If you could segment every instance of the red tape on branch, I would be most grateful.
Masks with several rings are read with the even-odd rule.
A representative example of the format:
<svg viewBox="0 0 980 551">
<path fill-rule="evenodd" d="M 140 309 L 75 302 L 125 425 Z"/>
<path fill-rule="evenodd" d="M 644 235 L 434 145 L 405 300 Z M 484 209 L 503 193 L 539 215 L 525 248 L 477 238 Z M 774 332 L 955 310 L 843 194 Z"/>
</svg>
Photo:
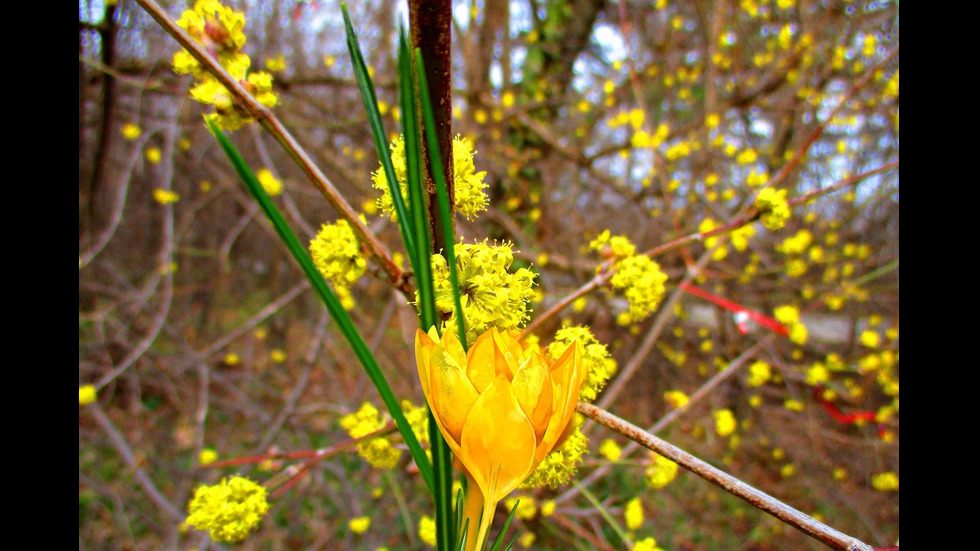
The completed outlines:
<svg viewBox="0 0 980 551">
<path fill-rule="evenodd" d="M 861 411 L 845 414 L 834 404 L 824 399 L 823 394 L 824 390 L 820 385 L 813 387 L 812 392 L 815 400 L 837 421 L 843 423 L 854 423 L 860 421 L 873 421 L 876 416 L 876 412 L 872 411 Z"/>
<path fill-rule="evenodd" d="M 739 318 L 745 316 L 753 320 L 760 325 L 783 336 L 788 336 L 788 332 L 787 328 L 774 319 L 758 312 L 749 309 L 745 307 L 703 290 L 693 285 L 681 282 L 680 288 L 689 293 L 709 301 L 721 307 L 731 311 L 736 315 L 736 321 L 739 327 L 739 331 L 744 334 L 749 330 Z"/>
</svg>

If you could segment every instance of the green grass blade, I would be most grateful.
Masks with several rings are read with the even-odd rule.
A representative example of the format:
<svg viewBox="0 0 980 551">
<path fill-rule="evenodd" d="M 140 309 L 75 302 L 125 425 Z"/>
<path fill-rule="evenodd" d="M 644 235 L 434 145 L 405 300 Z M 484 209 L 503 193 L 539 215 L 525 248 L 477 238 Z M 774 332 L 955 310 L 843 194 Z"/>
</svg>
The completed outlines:
<svg viewBox="0 0 980 551">
<path fill-rule="evenodd" d="M 365 108 L 378 154 L 385 172 L 402 236 L 413 270 L 417 269 L 418 254 L 415 237 L 406 224 L 410 219 L 400 187 L 396 179 L 381 115 L 378 106 L 374 87 L 362 55 L 359 44 L 346 8 L 346 3 L 342 3 L 341 7 L 345 23 L 347 38 L 347 44 L 360 94 Z"/>
<path fill-rule="evenodd" d="M 573 479 L 572 482 L 576 488 L 578 488 L 583 495 L 599 511 L 602 516 L 622 541 L 624 545 L 628 546 L 630 541 L 628 536 L 623 529 L 613 517 L 609 513 L 592 493 L 583 486 Z"/>
<path fill-rule="evenodd" d="M 313 263 L 307 252 L 237 150 L 224 133 L 206 118 L 206 123 L 231 161 L 235 169 L 267 216 L 282 240 L 300 266 L 315 291 L 322 300 L 377 390 L 404 439 L 423 479 L 432 492 L 435 487 L 432 466 L 429 462 L 376 360 L 357 330 L 350 317 Z"/>
<path fill-rule="evenodd" d="M 491 551 L 500 551 L 500 549 L 503 544 L 504 538 L 508 529 L 516 514 L 517 508 L 519 505 L 520 501 L 519 498 L 512 508 L 503 526 L 498 533 L 490 550 Z M 514 542 L 514 538 L 511 538 L 510 542 L 507 546 L 508 549 Z"/>
<path fill-rule="evenodd" d="M 435 308 L 434 284 L 432 279 L 431 258 L 432 250 L 426 198 L 422 180 L 422 161 L 419 143 L 419 133 L 412 73 L 412 64 L 405 34 L 403 29 L 399 37 L 399 54 L 398 58 L 400 99 L 403 116 L 402 120 L 405 143 L 408 189 L 419 262 L 416 268 L 416 286 L 418 290 L 420 315 L 423 329 L 427 330 L 435 325 L 441 333 L 441 324 Z M 452 482 L 451 453 L 430 410 L 429 417 L 429 430 L 433 463 L 436 515 L 437 550 L 442 551 L 451 551 L 452 519 L 452 507 L 451 494 Z"/>
<path fill-rule="evenodd" d="M 461 294 L 457 270 L 457 265 L 455 253 L 455 236 L 453 231 L 452 212 L 449 202 L 447 182 L 445 180 L 435 121 L 432 108 L 421 52 L 416 48 L 415 53 L 418 74 L 423 76 L 419 78 L 422 111 L 424 120 L 427 147 L 436 188 L 437 201 L 443 232 L 446 238 L 444 255 L 449 266 L 450 277 L 456 314 L 458 338 L 466 349 L 466 336 L 465 321 L 461 304 Z"/>
<path fill-rule="evenodd" d="M 403 31 L 400 36 L 399 49 L 399 85 L 401 107 L 403 115 L 402 122 L 405 145 L 408 192 L 415 241 L 418 245 L 417 249 L 419 264 L 416 268 L 416 285 L 419 292 L 418 306 L 420 310 L 423 330 L 427 330 L 435 325 L 441 333 L 441 328 L 436 314 L 430 261 L 431 249 L 425 194 L 422 181 L 422 171 L 419 141 L 418 121 L 415 115 L 415 96 L 412 81 L 411 67 L 406 38 Z"/>
</svg>

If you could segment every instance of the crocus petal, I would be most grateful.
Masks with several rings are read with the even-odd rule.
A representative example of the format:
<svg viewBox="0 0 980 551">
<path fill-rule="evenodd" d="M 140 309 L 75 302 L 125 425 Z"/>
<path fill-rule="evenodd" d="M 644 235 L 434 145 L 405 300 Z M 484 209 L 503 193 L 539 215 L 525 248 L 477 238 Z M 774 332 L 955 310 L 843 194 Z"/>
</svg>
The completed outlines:
<svg viewBox="0 0 980 551">
<path fill-rule="evenodd" d="M 471 409 L 478 398 L 479 394 L 466 375 L 465 369 L 448 350 L 436 345 L 431 351 L 429 372 L 432 411 L 438 423 L 449 435 L 447 439 L 458 445 L 463 426 Z"/>
<path fill-rule="evenodd" d="M 536 440 L 540 442 L 548 427 L 553 411 L 553 391 L 550 371 L 544 361 L 539 357 L 532 356 L 527 358 L 518 370 L 512 382 L 512 391 L 534 427 Z"/>
<path fill-rule="evenodd" d="M 577 344 L 573 341 L 566 350 L 551 367 L 551 377 L 554 400 L 554 408 L 548 428 L 538 445 L 536 453 L 536 460 L 540 462 L 552 450 L 574 414 L 576 405 L 584 376 Z"/>
<path fill-rule="evenodd" d="M 427 403 L 431 405 L 429 366 L 431 350 L 436 343 L 431 337 L 420 329 L 417 328 L 415 340 L 415 355 L 420 381 Z"/>
<path fill-rule="evenodd" d="M 534 465 L 536 443 L 534 429 L 514 395 L 507 377 L 502 374 L 497 376 L 481 395 L 472 408 L 462 430 L 460 458 L 487 500 L 499 501 L 521 483 L 530 472 Z"/>
<path fill-rule="evenodd" d="M 492 327 L 491 333 L 497 360 L 495 364 L 496 373 L 503 373 L 507 374 L 509 379 L 513 380 L 523 355 L 523 351 L 518 341 L 505 333 L 501 333 Z"/>
<path fill-rule="evenodd" d="M 441 344 L 461 366 L 466 366 L 467 362 L 467 354 L 453 330 L 445 329 L 441 338 Z"/>
<path fill-rule="evenodd" d="M 498 360 L 493 340 L 493 329 L 483 333 L 470 348 L 467 354 L 466 369 L 467 374 L 476 389 L 482 393 L 489 386 L 496 376 L 496 365 Z"/>
</svg>

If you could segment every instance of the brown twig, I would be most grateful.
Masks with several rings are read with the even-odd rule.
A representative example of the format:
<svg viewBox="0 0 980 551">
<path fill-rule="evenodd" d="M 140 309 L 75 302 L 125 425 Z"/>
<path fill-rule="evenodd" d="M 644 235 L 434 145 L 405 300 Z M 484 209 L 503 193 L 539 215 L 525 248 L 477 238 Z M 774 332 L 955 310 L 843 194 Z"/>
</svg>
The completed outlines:
<svg viewBox="0 0 980 551">
<path fill-rule="evenodd" d="M 603 425 L 631 439 L 645 447 L 673 461 L 688 470 L 812 537 L 832 548 L 842 551 L 871 551 L 872 547 L 854 538 L 844 534 L 783 503 L 775 498 L 716 468 L 707 463 L 626 421 L 591 404 L 580 402 L 576 410 Z"/>
</svg>

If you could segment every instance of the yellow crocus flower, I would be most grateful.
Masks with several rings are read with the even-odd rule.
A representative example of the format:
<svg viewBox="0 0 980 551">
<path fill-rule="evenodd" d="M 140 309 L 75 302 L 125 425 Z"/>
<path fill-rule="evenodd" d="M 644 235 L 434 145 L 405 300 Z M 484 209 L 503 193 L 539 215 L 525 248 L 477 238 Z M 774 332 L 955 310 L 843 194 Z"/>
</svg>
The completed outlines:
<svg viewBox="0 0 980 551">
<path fill-rule="evenodd" d="M 463 466 L 471 488 L 466 498 L 465 513 L 472 527 L 481 519 L 476 538 L 468 539 L 467 550 L 481 548 L 487 536 L 496 504 L 525 480 L 549 453 L 561 442 L 570 423 L 585 375 L 577 343 L 573 341 L 555 362 L 550 362 L 537 345 L 518 341 L 516 333 L 501 332 L 492 327 L 476 339 L 469 351 L 465 351 L 453 331 L 445 331 L 440 338 L 433 327 L 428 334 L 417 329 L 415 344 L 416 361 L 425 397 L 441 432 L 453 453 Z"/>
</svg>

